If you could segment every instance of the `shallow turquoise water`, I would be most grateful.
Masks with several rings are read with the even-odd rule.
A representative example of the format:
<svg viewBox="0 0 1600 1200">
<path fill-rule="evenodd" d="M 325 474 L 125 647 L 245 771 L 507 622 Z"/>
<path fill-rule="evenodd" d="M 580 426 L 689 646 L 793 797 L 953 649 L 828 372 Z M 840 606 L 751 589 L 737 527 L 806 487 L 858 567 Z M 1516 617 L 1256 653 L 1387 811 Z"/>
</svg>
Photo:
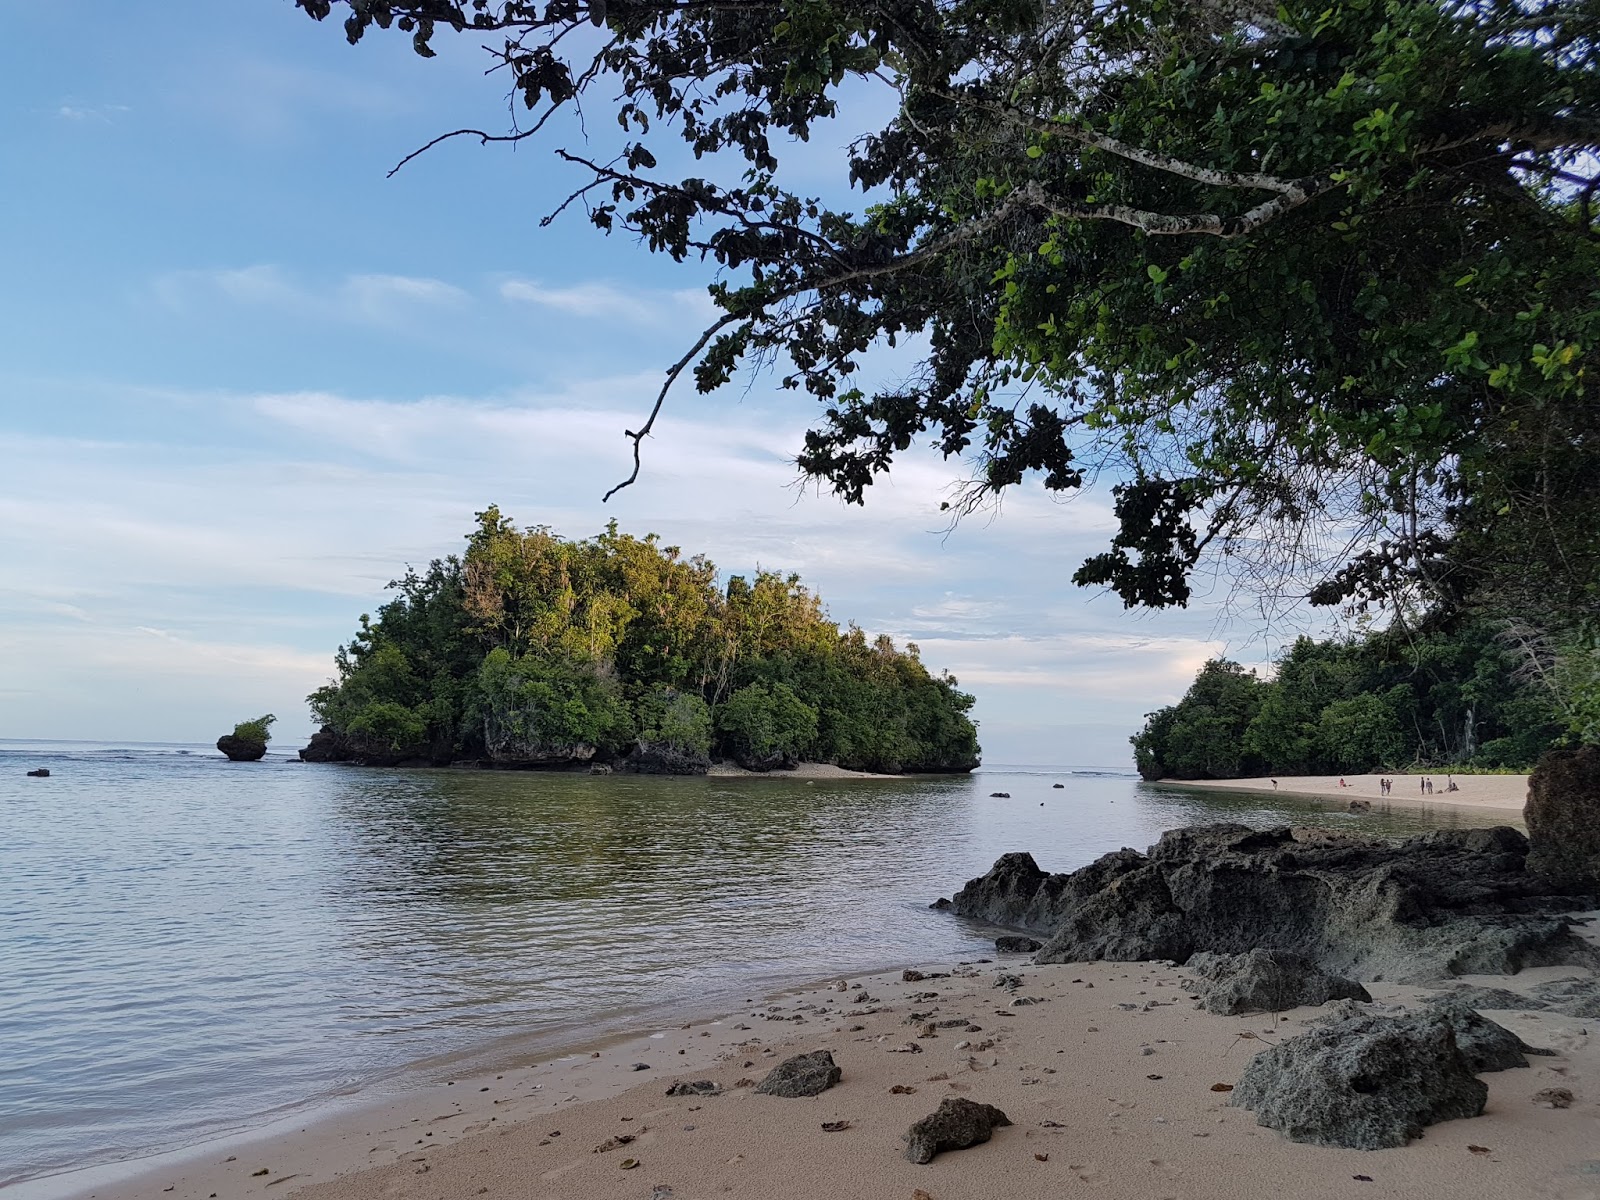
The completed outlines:
<svg viewBox="0 0 1600 1200">
<path fill-rule="evenodd" d="M 684 780 L 446 771 L 388 772 L 301 764 L 277 755 L 257 764 L 230 764 L 207 747 L 0 743 L 0 1184 L 197 1142 L 352 1090 L 404 1087 L 468 1053 L 571 1042 L 691 1009 L 708 1013 L 775 986 L 907 962 L 978 955 L 992 948 L 982 929 L 926 908 L 1011 849 L 1030 849 L 1045 869 L 1068 870 L 1125 844 L 1143 849 L 1166 827 L 1225 819 L 1259 825 L 1316 820 L 1381 832 L 1494 822 L 1480 814 L 1410 808 L 1354 815 L 1291 798 L 1164 789 L 1118 773 L 991 767 L 972 777 L 807 784 L 789 780 Z"/>
</svg>

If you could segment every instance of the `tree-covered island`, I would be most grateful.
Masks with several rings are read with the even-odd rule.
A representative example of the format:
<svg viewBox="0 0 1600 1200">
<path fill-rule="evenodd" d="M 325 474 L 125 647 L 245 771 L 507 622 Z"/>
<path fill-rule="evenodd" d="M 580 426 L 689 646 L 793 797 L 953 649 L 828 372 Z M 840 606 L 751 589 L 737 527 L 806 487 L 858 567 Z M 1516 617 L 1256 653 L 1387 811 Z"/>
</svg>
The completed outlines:
<svg viewBox="0 0 1600 1200">
<path fill-rule="evenodd" d="M 1356 774 L 1409 769 L 1526 771 L 1554 744 L 1593 740 L 1592 679 L 1567 662 L 1547 671 L 1502 627 L 1467 621 L 1453 627 L 1409 630 L 1398 627 L 1359 636 L 1318 641 L 1301 636 L 1285 651 L 1268 679 L 1225 659 L 1206 662 L 1180 702 L 1149 714 L 1142 729 L 1131 738 L 1139 773 L 1146 779 L 1225 779 L 1264 775 Z"/>
<path fill-rule="evenodd" d="M 606 763 L 623 770 L 678 774 L 705 773 L 716 756 L 763 772 L 807 761 L 884 773 L 969 771 L 980 761 L 976 728 L 967 715 L 974 701 L 949 674 L 931 675 L 912 644 L 899 650 L 886 635 L 871 640 L 854 624 L 840 630 L 797 576 L 764 572 L 722 580 L 709 559 L 620 532 L 614 522 L 595 538 L 569 542 L 542 525 L 520 530 L 493 506 L 480 514 L 463 556 L 449 556 L 392 583 L 395 594 L 335 657 L 337 678 L 307 698 L 323 729 L 301 755 L 309 761 L 346 761 L 369 765 L 443 765 L 462 762 L 497 767 L 564 767 Z"/>
</svg>

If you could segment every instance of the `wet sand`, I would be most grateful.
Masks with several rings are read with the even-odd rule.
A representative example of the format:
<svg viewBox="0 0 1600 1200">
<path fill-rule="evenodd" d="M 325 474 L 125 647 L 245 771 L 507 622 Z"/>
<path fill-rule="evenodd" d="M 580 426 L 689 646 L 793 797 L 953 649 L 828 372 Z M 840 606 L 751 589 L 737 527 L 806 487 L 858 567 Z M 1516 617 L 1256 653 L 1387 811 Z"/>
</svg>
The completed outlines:
<svg viewBox="0 0 1600 1200">
<path fill-rule="evenodd" d="M 1353 775 L 1342 777 L 1348 786 L 1340 787 L 1340 776 L 1278 776 L 1275 788 L 1271 777 L 1210 781 L 1162 780 L 1162 784 L 1196 789 L 1276 793 L 1324 798 L 1372 800 L 1375 804 L 1430 805 L 1521 813 L 1527 798 L 1528 775 L 1451 775 L 1441 774 L 1425 776 L 1436 786 L 1432 794 L 1423 793 L 1420 784 L 1423 775 Z M 1393 793 L 1383 796 L 1378 783 L 1383 778 L 1393 779 Z M 1454 780 L 1460 791 L 1446 792 L 1447 778 Z"/>
<path fill-rule="evenodd" d="M 1403 1149 L 1366 1152 L 1292 1144 L 1227 1102 L 1214 1085 L 1234 1083 L 1256 1049 L 1295 1034 L 1319 1009 L 1229 1019 L 1199 1011 L 1180 986 L 1183 970 L 1157 963 L 1032 966 L 1020 955 L 993 963 L 935 964 L 911 982 L 894 972 L 818 986 L 752 1004 L 735 1014 L 435 1087 L 246 1144 L 210 1147 L 131 1179 L 81 1192 L 105 1200 L 201 1200 L 294 1195 L 304 1200 L 474 1200 L 477 1196 L 545 1200 L 702 1200 L 718 1196 L 759 1200 L 1026 1200 L 1084 1195 L 1119 1200 L 1259 1200 L 1400 1196 L 1415 1200 L 1600 1199 L 1600 1035 L 1594 1022 L 1540 1013 L 1492 1013 L 1527 1042 L 1558 1051 L 1526 1068 L 1485 1075 L 1490 1091 L 1486 1115 L 1431 1127 L 1424 1138 Z M 903 1157 L 901 1134 L 947 1095 L 998 1105 L 1013 1121 L 985 1144 L 914 1166 Z M 828 1048 L 844 1072 L 841 1083 L 815 1099 L 756 1096 L 750 1086 L 788 1054 Z M 1582 971 L 1548 968 L 1478 982 L 1519 988 Z M 702 1078 L 723 1086 L 718 1097 L 666 1097 L 669 1083 Z M 1569 1087 L 1579 1099 L 1568 1111 L 1532 1104 L 1535 1091 Z M 1423 990 L 1379 983 L 1369 989 L 1380 1003 L 1413 1002 Z M 998 981 L 1000 972 L 1022 976 L 1014 991 Z"/>
</svg>

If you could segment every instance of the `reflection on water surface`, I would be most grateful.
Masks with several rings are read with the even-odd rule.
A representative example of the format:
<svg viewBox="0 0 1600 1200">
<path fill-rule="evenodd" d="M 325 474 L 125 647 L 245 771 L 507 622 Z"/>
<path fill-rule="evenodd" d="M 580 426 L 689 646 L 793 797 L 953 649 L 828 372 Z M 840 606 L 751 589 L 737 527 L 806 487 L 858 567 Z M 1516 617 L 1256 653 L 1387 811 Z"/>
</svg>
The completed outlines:
<svg viewBox="0 0 1600 1200">
<path fill-rule="evenodd" d="M 978 956 L 991 948 L 982 931 L 925 907 L 1012 849 L 1029 849 L 1045 869 L 1068 870 L 1120 846 L 1146 847 L 1164 828 L 1222 819 L 1257 825 L 1314 821 L 1389 833 L 1492 819 L 1447 809 L 1350 814 L 1289 798 L 1157 788 L 1123 775 L 1026 768 L 955 778 L 846 782 L 635 778 L 448 771 L 386 772 L 307 766 L 277 756 L 258 764 L 230 764 L 203 748 L 0 744 L 0 809 L 7 817 L 0 868 L 0 1047 L 0 1182 L 191 1142 L 355 1087 L 406 1085 L 415 1063 L 444 1060 L 510 1037 L 544 1047 L 683 1010 L 715 1011 L 757 991 L 801 980 L 936 958 Z M 48 781 L 23 777 L 35 765 L 53 770 Z"/>
</svg>

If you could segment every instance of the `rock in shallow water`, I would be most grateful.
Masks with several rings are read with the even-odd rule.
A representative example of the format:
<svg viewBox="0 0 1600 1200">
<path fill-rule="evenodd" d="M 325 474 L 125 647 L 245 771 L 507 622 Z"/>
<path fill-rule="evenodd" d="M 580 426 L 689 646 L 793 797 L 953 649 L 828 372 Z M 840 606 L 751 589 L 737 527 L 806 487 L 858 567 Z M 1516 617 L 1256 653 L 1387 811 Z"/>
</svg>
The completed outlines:
<svg viewBox="0 0 1600 1200">
<path fill-rule="evenodd" d="M 940 1152 L 962 1149 L 989 1141 L 995 1128 L 1012 1124 L 1005 1114 L 994 1106 L 956 1097 L 942 1100 L 937 1111 L 912 1124 L 905 1138 L 907 1160 L 917 1164 L 927 1164 Z"/>
<path fill-rule="evenodd" d="M 1171 959 L 1182 963 L 1201 950 L 1234 955 L 1258 947 L 1303 955 L 1325 971 L 1357 978 L 1423 983 L 1466 973 L 1510 974 L 1527 966 L 1562 964 L 1600 965 L 1600 953 L 1574 935 L 1562 914 L 1597 904 L 1592 897 L 1571 893 L 1525 870 L 1528 840 L 1512 828 L 1437 831 L 1400 842 L 1284 828 L 1257 831 L 1234 823 L 1168 831 L 1146 856 L 1125 848 L 1069 874 L 1046 874 L 1027 853 L 1008 854 L 954 896 L 952 907 L 959 914 L 1052 936 L 1038 956 L 1040 962 Z"/>
<path fill-rule="evenodd" d="M 815 1096 L 838 1083 L 842 1076 L 842 1069 L 836 1065 L 830 1052 L 825 1049 L 790 1057 L 775 1067 L 755 1089 L 757 1094 L 791 1098 Z"/>
<path fill-rule="evenodd" d="M 264 741 L 254 741 L 228 734 L 217 739 L 216 748 L 227 756 L 230 761 L 242 762 L 257 761 L 266 755 L 267 746 Z"/>
<path fill-rule="evenodd" d="M 1225 1015 L 1283 1011 L 1304 1005 L 1320 1005 L 1335 999 L 1372 1000 L 1366 989 L 1352 980 L 1320 971 L 1312 962 L 1297 954 L 1257 948 L 1240 955 L 1220 955 L 1204 952 L 1192 956 L 1186 965 L 1201 978 L 1184 985 L 1197 993 L 1201 1006 L 1210 1012 Z"/>
</svg>

